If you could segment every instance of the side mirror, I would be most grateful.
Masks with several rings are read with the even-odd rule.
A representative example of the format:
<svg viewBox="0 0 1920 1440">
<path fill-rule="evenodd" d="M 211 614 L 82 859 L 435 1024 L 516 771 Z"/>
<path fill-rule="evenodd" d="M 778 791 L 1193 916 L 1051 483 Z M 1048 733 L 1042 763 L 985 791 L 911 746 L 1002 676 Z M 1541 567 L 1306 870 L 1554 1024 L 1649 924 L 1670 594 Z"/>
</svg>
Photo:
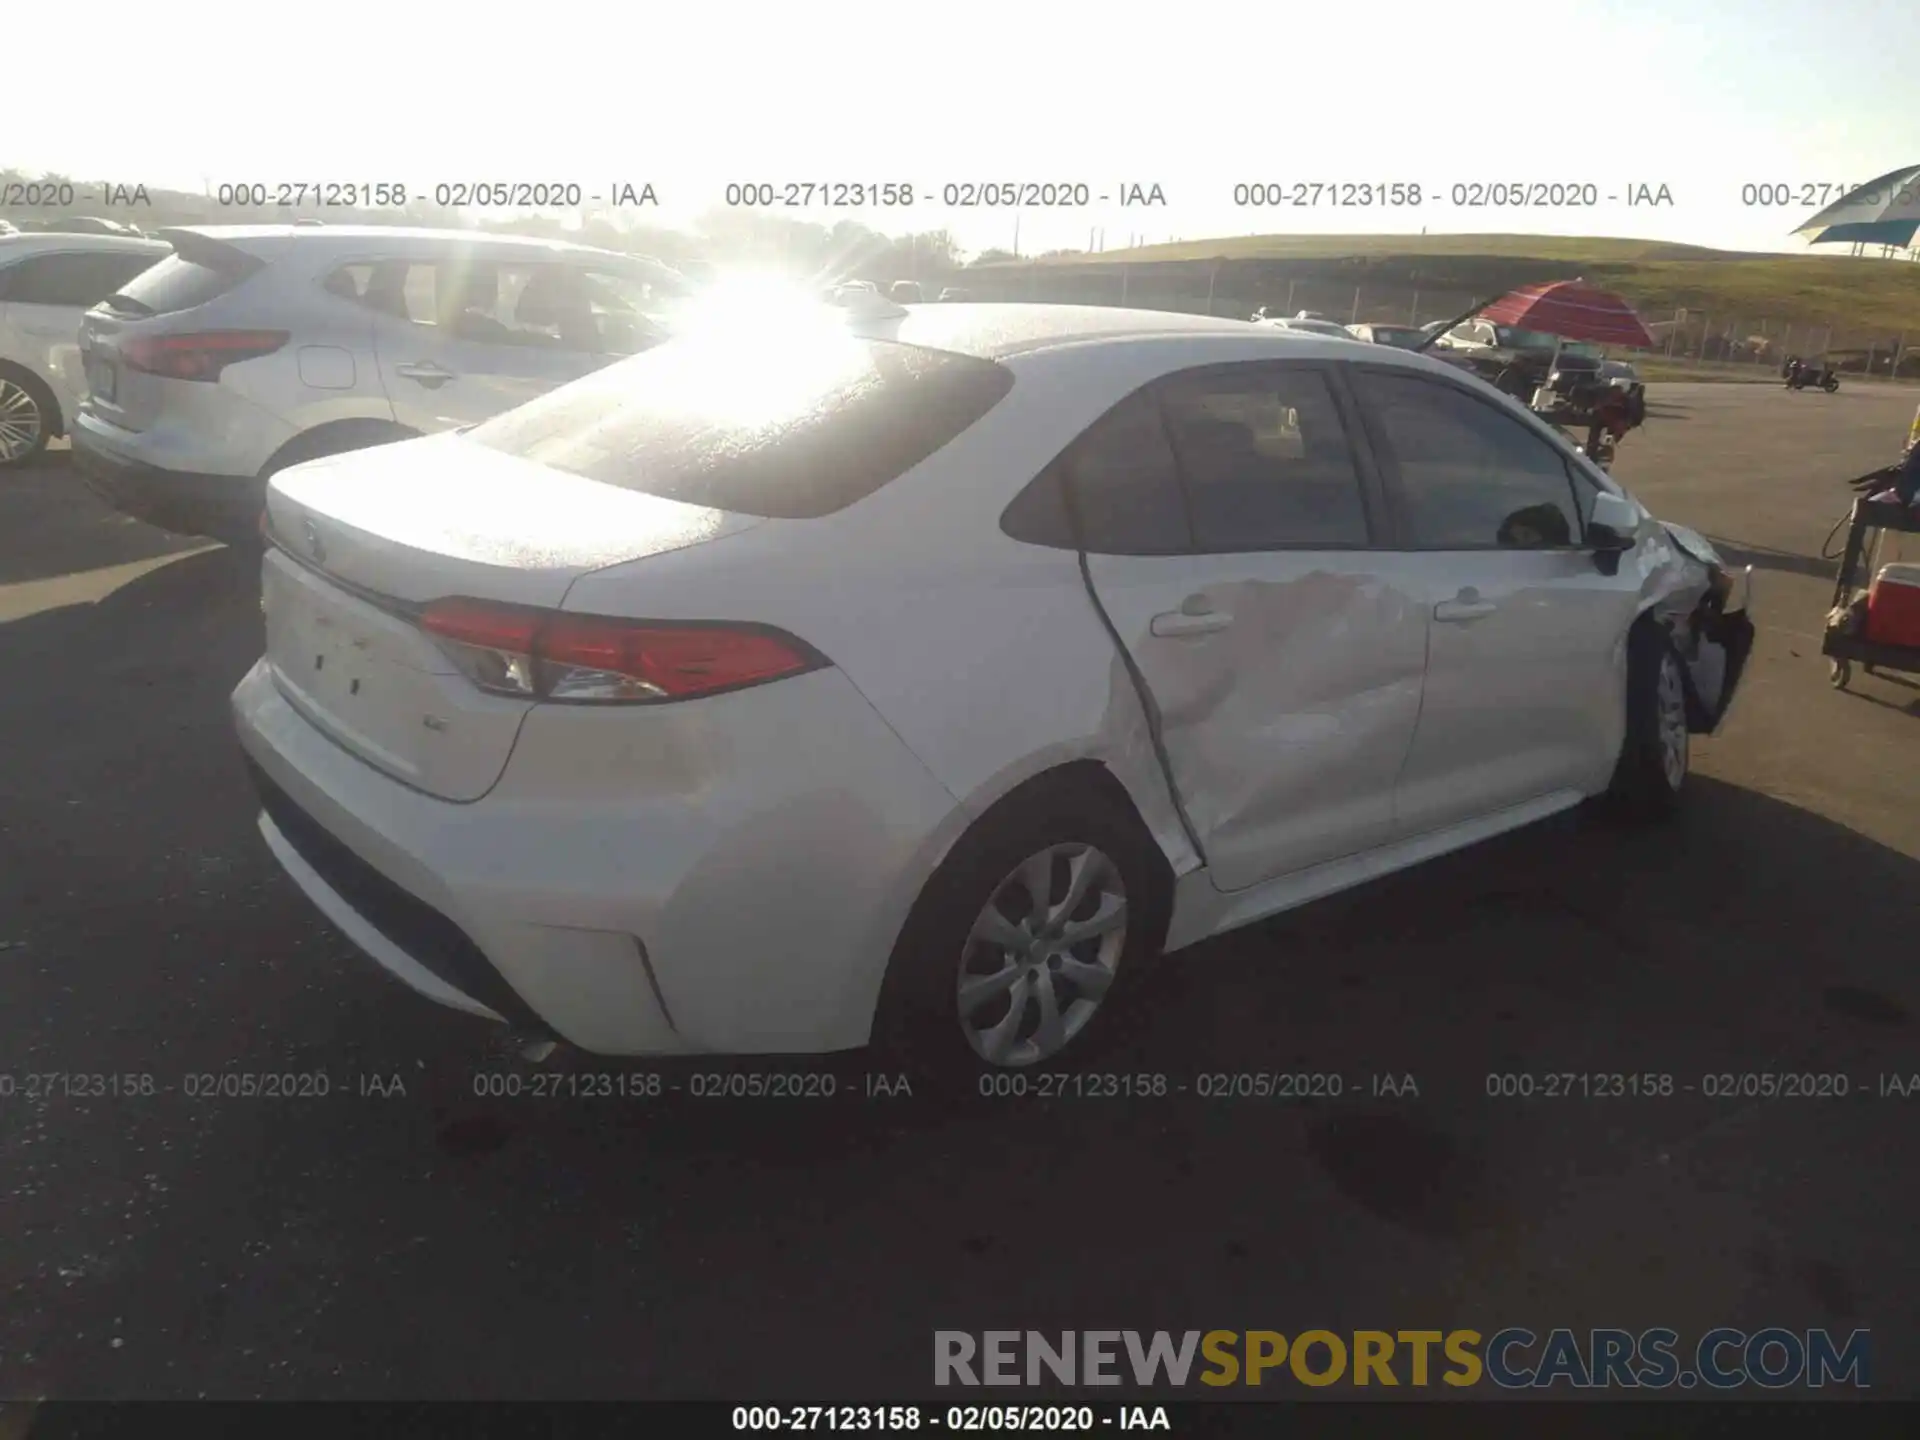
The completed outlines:
<svg viewBox="0 0 1920 1440">
<path fill-rule="evenodd" d="M 1599 554 L 1615 555 L 1633 549 L 1636 543 L 1640 517 L 1636 506 L 1624 497 L 1610 492 L 1602 492 L 1596 499 L 1586 529 L 1588 544 Z"/>
</svg>

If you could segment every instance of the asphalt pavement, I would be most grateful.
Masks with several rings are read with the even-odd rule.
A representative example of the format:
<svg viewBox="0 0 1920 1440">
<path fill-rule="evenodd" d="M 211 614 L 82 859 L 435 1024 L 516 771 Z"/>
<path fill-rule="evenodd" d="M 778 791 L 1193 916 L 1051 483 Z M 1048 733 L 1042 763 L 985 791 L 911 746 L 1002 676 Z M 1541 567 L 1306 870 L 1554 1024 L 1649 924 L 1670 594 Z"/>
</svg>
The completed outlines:
<svg viewBox="0 0 1920 1440">
<path fill-rule="evenodd" d="M 1646 834 L 1572 816 L 1195 948 L 1164 965 L 1110 1071 L 1168 1077 L 1166 1096 L 1023 1098 L 960 1107 L 878 1092 L 860 1056 L 829 1064 L 832 1098 L 726 1099 L 719 1066 L 522 1060 L 489 1029 L 388 983 L 328 929 L 267 856 L 226 716 L 226 696 L 262 648 L 254 566 L 113 517 L 87 497 L 61 455 L 0 480 L 0 1331 L 0 1397 L 833 1399 L 930 1394 L 934 1330 L 1622 1327 L 1871 1328 L 1877 1394 L 1920 1394 L 1912 1196 L 1920 1187 L 1920 1067 L 1913 958 L 1920 902 L 1920 683 L 1886 675 L 1830 690 L 1817 642 L 1833 579 L 1821 542 L 1850 497 L 1841 480 L 1894 457 L 1920 394 L 1854 386 L 1833 396 L 1704 383 L 1654 386 L 1650 423 L 1622 444 L 1617 472 L 1650 506 L 1756 566 L 1760 641 L 1724 734 L 1698 745 L 1692 803 L 1676 825 Z M 1669 1096 L 1489 1098 L 1488 1075 L 1670 1074 Z M 528 1077 L 610 1070 L 661 1075 L 662 1096 L 530 1095 Z M 1846 1098 L 1708 1097 L 1716 1075 L 1845 1076 Z M 1200 1098 L 1240 1074 L 1338 1075 L 1339 1099 Z M 293 1075 L 294 1097 L 222 1094 L 219 1075 Z"/>
</svg>

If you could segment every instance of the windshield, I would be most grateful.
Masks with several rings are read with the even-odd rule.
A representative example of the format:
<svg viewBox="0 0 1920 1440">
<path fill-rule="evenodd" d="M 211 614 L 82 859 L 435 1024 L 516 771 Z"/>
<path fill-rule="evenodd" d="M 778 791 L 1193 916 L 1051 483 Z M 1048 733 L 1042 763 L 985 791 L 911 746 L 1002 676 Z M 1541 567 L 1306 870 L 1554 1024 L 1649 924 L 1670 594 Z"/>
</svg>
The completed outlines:
<svg viewBox="0 0 1920 1440">
<path fill-rule="evenodd" d="M 1418 344 L 1426 338 L 1426 332 L 1419 329 L 1385 326 L 1374 326 L 1369 330 L 1374 342 L 1409 348 Z"/>
<path fill-rule="evenodd" d="M 1560 343 L 1557 337 L 1546 333 L 1514 327 L 1495 325 L 1496 344 L 1503 348 L 1552 350 Z"/>
<path fill-rule="evenodd" d="M 1563 354 L 1576 356 L 1591 359 L 1598 361 L 1602 358 L 1602 352 L 1599 346 L 1586 342 L 1580 342 L 1568 341 L 1563 343 L 1562 350 Z"/>
</svg>

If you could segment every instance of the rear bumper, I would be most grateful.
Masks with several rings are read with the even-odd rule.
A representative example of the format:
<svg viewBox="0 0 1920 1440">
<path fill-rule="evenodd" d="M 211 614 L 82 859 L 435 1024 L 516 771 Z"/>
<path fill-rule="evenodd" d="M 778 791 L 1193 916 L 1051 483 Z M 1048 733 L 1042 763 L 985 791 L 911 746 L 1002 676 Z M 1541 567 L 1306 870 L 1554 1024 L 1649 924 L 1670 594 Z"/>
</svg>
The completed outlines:
<svg viewBox="0 0 1920 1440">
<path fill-rule="evenodd" d="M 255 532 L 265 495 L 266 482 L 255 477 L 219 475 L 167 469 L 121 454 L 97 432 L 98 422 L 88 422 L 83 413 L 70 427 L 74 464 L 88 487 L 114 510 L 177 533 L 233 538 Z"/>
<path fill-rule="evenodd" d="M 263 659 L 233 692 L 237 735 L 263 783 L 261 832 L 290 876 L 334 924 L 392 975 L 436 1002 L 559 1037 L 586 1051 L 609 1054 L 810 1053 L 864 1045 L 886 963 L 954 804 L 838 671 L 824 670 L 714 701 L 701 715 L 660 710 L 601 715 L 563 706 L 534 708 L 493 791 L 471 804 L 440 800 L 388 777 L 339 747 L 288 704 Z"/>
</svg>

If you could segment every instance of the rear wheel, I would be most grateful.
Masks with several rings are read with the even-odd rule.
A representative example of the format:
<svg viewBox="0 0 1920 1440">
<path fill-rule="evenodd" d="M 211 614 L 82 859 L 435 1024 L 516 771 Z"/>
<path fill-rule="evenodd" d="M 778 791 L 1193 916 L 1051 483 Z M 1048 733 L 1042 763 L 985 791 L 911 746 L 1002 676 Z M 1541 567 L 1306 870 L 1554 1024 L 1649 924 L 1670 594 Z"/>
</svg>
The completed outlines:
<svg viewBox="0 0 1920 1440">
<path fill-rule="evenodd" d="M 1616 809 L 1632 819 L 1651 820 L 1666 818 L 1678 810 L 1690 765 L 1690 729 L 1684 672 L 1680 658 L 1663 631 L 1644 622 L 1634 628 L 1629 640 L 1626 733 L 1608 794 Z"/>
<path fill-rule="evenodd" d="M 874 1032 L 876 1047 L 907 1070 L 961 1087 L 988 1071 L 1028 1069 L 1079 1058 L 1115 1030 L 1112 1011 L 1123 1007 L 1165 942 L 1170 888 L 1164 859 L 1138 819 L 1099 785 L 1041 783 L 1042 789 L 1004 801 L 977 822 L 929 881 L 891 956 Z"/>
<path fill-rule="evenodd" d="M 25 464 L 44 451 L 54 426 L 55 402 L 45 386 L 32 377 L 17 371 L 0 372 L 0 468 Z"/>
</svg>

